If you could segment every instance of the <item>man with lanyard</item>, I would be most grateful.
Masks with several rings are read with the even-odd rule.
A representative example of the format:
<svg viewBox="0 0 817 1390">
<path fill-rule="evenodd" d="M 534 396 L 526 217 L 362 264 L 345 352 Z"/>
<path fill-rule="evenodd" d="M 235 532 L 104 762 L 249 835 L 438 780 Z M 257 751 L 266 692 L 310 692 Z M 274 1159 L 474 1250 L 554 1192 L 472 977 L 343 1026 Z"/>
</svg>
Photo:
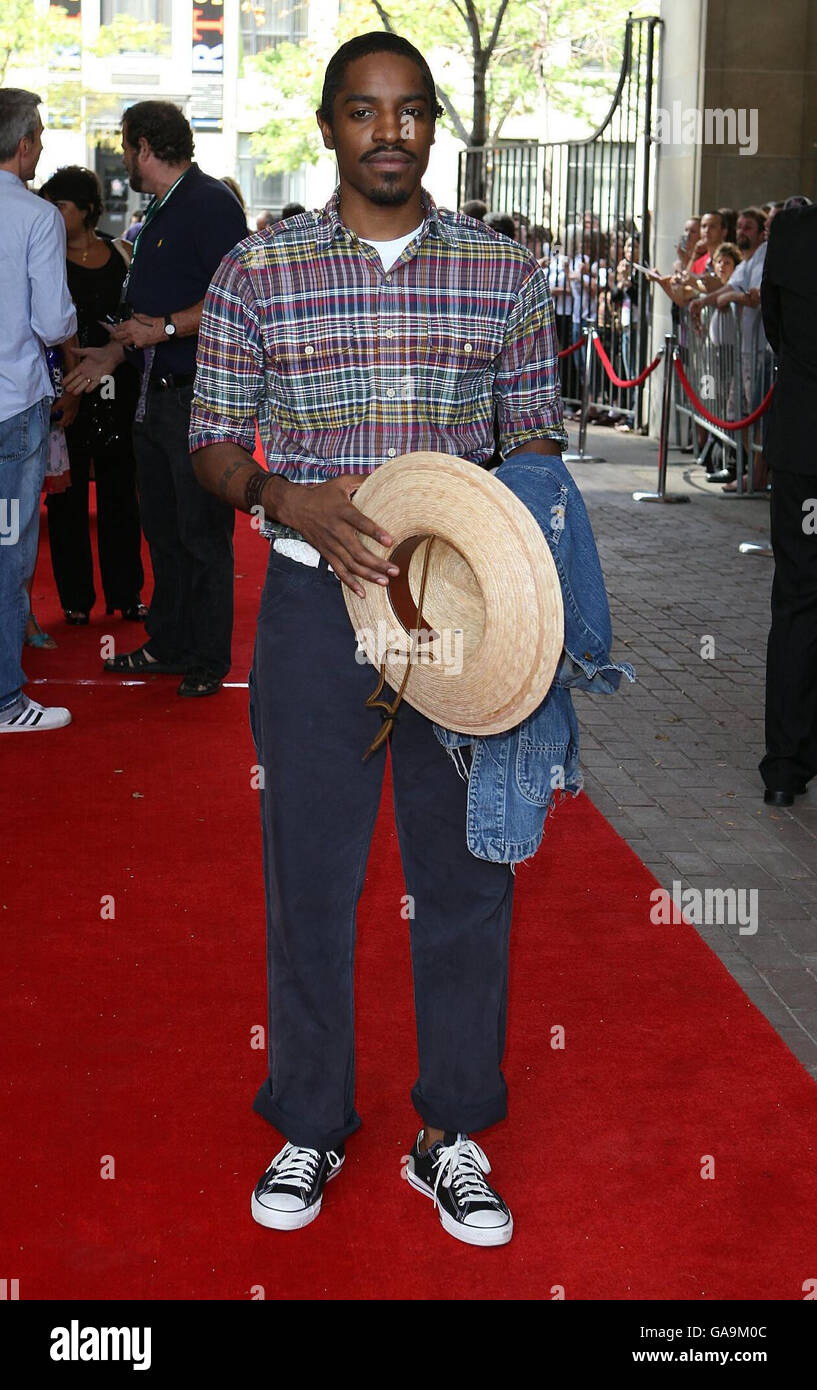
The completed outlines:
<svg viewBox="0 0 817 1390">
<path fill-rule="evenodd" d="M 202 173 L 193 160 L 193 134 L 182 112 L 169 101 L 145 101 L 130 107 L 123 116 L 122 151 L 132 189 L 155 194 L 138 236 L 122 294 L 121 322 L 110 327 L 110 347 L 84 350 L 80 365 L 65 381 L 73 392 L 90 391 L 132 351 L 142 368 L 142 387 L 134 428 L 142 524 L 150 549 L 155 584 L 146 624 L 149 641 L 134 652 L 118 654 L 104 663 L 107 670 L 123 674 L 184 673 L 178 694 L 196 697 L 215 693 L 229 669 L 233 612 L 233 510 L 203 492 L 193 476 L 187 441 L 198 329 L 206 290 L 224 254 L 246 235 L 246 221 L 237 199 L 223 183 Z"/>
<path fill-rule="evenodd" d="M 440 110 L 429 65 L 411 43 L 382 31 L 350 40 L 328 63 L 318 121 L 325 145 L 336 154 L 340 185 L 326 207 L 254 236 L 224 259 L 207 297 L 202 324 L 190 439 L 196 473 L 203 485 L 243 512 L 263 508 L 273 542 L 259 615 L 251 683 L 251 722 L 264 781 L 262 819 L 267 905 L 270 1070 L 253 1107 L 288 1140 L 252 1193 L 252 1215 L 276 1230 L 304 1227 L 319 1213 L 324 1184 L 342 1168 L 345 1141 L 361 1124 L 354 1105 L 353 963 L 355 916 L 384 777 L 385 748 L 363 763 L 362 752 L 372 739 L 371 668 L 359 662 L 340 584 L 362 595 L 364 582 L 386 585 L 398 567 L 363 548 L 356 531 L 391 546 L 394 540 L 351 502 L 362 475 L 403 452 L 434 450 L 488 463 L 497 408 L 503 454 L 559 454 L 565 445 L 551 304 L 545 274 L 527 249 L 459 213 L 442 212 L 421 185 Z M 411 1097 L 424 1123 L 408 1159 L 409 1182 L 438 1203 L 442 1225 L 458 1239 L 479 1246 L 504 1244 L 512 1235 L 511 1211 L 487 1181 L 488 1158 L 468 1134 L 502 1121 L 506 1113 L 506 1084 L 502 1075 L 513 876 L 509 866 L 472 857 L 466 845 L 466 787 L 423 715 L 405 705 L 390 743 L 396 819 L 408 895 L 412 902 L 411 934 L 420 1071 Z M 252 461 L 257 418 L 270 472 Z M 400 885 L 395 884 L 395 912 L 383 931 L 398 925 Z"/>
</svg>

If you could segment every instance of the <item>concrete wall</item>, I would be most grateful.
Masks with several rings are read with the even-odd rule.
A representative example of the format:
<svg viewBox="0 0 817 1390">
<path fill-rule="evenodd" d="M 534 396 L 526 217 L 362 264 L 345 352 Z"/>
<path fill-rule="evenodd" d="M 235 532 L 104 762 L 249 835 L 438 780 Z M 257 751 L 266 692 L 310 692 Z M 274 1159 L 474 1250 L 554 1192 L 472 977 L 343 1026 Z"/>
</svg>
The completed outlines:
<svg viewBox="0 0 817 1390">
<path fill-rule="evenodd" d="M 680 103 L 680 109 L 698 108 L 702 105 L 703 74 L 701 57 L 705 47 L 707 0 L 662 0 L 660 12 L 663 20 L 658 105 L 664 111 L 672 113 L 675 104 Z M 694 143 L 677 142 L 657 144 L 656 181 L 652 255 L 654 264 L 664 273 L 668 272 L 675 258 L 677 241 L 686 219 L 697 209 L 701 172 L 701 147 Z M 654 313 L 651 357 L 655 353 L 671 327 L 670 300 L 657 288 L 654 292 Z M 658 434 L 660 420 L 662 367 L 651 376 L 649 424 L 651 434 Z"/>
<path fill-rule="evenodd" d="M 802 192 L 817 199 L 817 0 L 662 0 L 660 11 L 663 25 L 658 107 L 669 116 L 669 141 L 657 145 L 656 185 L 653 254 L 655 263 L 663 272 L 670 270 L 679 233 L 688 214 L 722 206 L 740 207 Z M 705 113 L 729 109 L 744 116 L 730 143 L 728 126 L 717 144 L 706 141 Z M 653 326 L 654 351 L 670 327 L 670 301 L 657 290 Z M 660 389 L 650 391 L 650 433 L 657 433 L 660 413 Z M 690 126 L 683 119 L 690 110 L 701 112 L 701 139 L 690 138 Z M 660 370 L 652 379 L 659 388 Z M 756 150 L 750 137 L 756 132 Z"/>
<path fill-rule="evenodd" d="M 708 0 L 705 45 L 704 107 L 757 110 L 758 146 L 756 155 L 741 155 L 732 145 L 702 147 L 700 195 L 701 206 L 742 206 L 800 193 L 817 198 L 817 4 L 810 0 Z M 667 7 L 677 9 L 679 0 Z"/>
</svg>

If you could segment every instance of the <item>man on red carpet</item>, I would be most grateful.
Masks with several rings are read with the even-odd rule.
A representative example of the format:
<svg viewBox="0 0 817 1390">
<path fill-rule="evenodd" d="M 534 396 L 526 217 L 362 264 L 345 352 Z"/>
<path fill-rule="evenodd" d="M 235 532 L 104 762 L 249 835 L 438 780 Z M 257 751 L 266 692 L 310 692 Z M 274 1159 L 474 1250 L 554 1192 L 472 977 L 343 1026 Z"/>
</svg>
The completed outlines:
<svg viewBox="0 0 817 1390">
<path fill-rule="evenodd" d="M 250 719 L 265 782 L 261 797 L 267 908 L 270 1071 L 253 1107 L 288 1140 L 253 1191 L 252 1216 L 267 1228 L 296 1230 L 317 1217 L 325 1183 L 341 1171 L 345 1141 L 361 1124 L 354 1107 L 353 967 L 355 918 L 384 776 L 385 747 L 364 763 L 360 752 L 371 740 L 370 669 L 357 661 L 340 583 L 363 595 L 363 583 L 388 584 L 398 567 L 363 548 L 357 531 L 389 547 L 394 541 L 350 501 L 363 475 L 401 453 L 432 449 L 488 464 L 494 449 L 493 420 L 497 409 L 503 455 L 560 454 L 564 443 L 551 302 L 543 272 L 527 249 L 463 215 L 440 211 L 422 185 L 439 109 L 433 78 L 421 53 L 399 36 L 379 31 L 346 43 L 329 62 L 317 119 L 325 145 L 336 153 L 340 185 L 324 209 L 275 224 L 226 256 L 208 293 L 202 320 L 190 440 L 196 474 L 203 485 L 242 511 L 263 508 L 272 545 L 250 680 Z M 488 1159 L 470 1135 L 505 1118 L 507 1091 L 500 1065 L 504 1049 L 513 876 L 509 865 L 471 856 L 465 834 L 467 789 L 424 716 L 404 704 L 390 744 L 396 819 L 409 901 L 420 1075 L 411 1097 L 423 1121 L 405 1173 L 413 1187 L 435 1200 L 444 1229 L 461 1241 L 482 1246 L 505 1244 L 514 1230 L 509 1207 L 487 1181 Z M 270 472 L 252 462 L 256 418 Z"/>
</svg>

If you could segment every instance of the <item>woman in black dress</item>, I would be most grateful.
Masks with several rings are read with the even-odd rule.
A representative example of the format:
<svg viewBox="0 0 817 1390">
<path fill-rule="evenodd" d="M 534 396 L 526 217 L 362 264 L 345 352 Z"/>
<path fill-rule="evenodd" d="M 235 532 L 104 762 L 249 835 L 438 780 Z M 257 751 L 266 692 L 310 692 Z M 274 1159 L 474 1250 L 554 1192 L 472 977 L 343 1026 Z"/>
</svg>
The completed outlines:
<svg viewBox="0 0 817 1390">
<path fill-rule="evenodd" d="M 66 491 L 46 497 L 52 563 L 60 599 L 68 623 L 87 624 L 95 599 L 88 505 L 89 479 L 93 475 L 96 485 L 98 554 L 108 615 L 119 609 L 126 620 L 139 621 L 147 614 L 140 599 L 144 577 L 141 559 L 141 539 L 131 427 L 138 397 L 138 375 L 131 365 L 123 362 L 110 380 L 82 398 L 76 419 L 65 431 L 71 467 L 71 485 Z M 68 287 L 77 310 L 79 346 L 105 346 L 109 336 L 99 322 L 116 314 L 127 269 L 126 251 L 94 230 L 103 210 L 101 185 L 92 170 L 67 165 L 56 172 L 39 191 L 60 210 L 66 226 Z"/>
</svg>

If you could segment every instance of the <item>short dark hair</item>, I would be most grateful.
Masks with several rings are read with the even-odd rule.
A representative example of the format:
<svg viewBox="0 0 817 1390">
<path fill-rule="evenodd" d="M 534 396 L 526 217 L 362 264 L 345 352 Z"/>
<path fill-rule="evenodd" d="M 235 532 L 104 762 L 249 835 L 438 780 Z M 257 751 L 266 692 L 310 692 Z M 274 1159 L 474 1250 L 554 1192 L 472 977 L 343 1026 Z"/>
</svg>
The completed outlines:
<svg viewBox="0 0 817 1390">
<path fill-rule="evenodd" d="M 483 220 L 488 211 L 488 206 L 482 199 L 471 199 L 462 204 L 460 211 L 465 215 L 480 221 Z"/>
<path fill-rule="evenodd" d="M 143 137 L 156 158 L 168 164 L 176 164 L 192 159 L 194 147 L 193 135 L 190 125 L 180 108 L 170 102 L 157 100 L 147 100 L 128 107 L 123 114 L 123 130 L 129 145 L 136 146 Z"/>
<path fill-rule="evenodd" d="M 515 241 L 517 234 L 517 229 L 513 217 L 509 214 L 497 212 L 488 212 L 483 220 L 483 224 L 504 235 Z"/>
<path fill-rule="evenodd" d="M 292 202 L 285 205 L 281 211 L 281 220 L 285 220 L 291 217 L 304 213 L 306 209 L 300 202 Z"/>
<path fill-rule="evenodd" d="M 372 31 L 347 41 L 333 55 L 326 68 L 319 111 L 321 118 L 331 127 L 333 123 L 335 99 L 343 84 L 348 66 L 359 58 L 381 52 L 393 53 L 408 58 L 419 68 L 428 98 L 433 120 L 443 114 L 443 109 L 437 100 L 436 87 L 428 63 L 416 47 L 403 37 L 387 31 Z"/>
<path fill-rule="evenodd" d="M 104 210 L 102 188 L 98 176 L 91 170 L 81 166 L 70 165 L 59 168 L 41 187 L 39 192 L 53 203 L 63 200 L 71 201 L 85 214 L 84 221 L 86 227 L 91 228 L 96 226 Z"/>
<path fill-rule="evenodd" d="M 754 206 L 750 206 L 740 210 L 738 216 L 750 218 L 755 221 L 759 233 L 762 233 L 765 227 L 766 217 L 761 208 Z"/>
</svg>

